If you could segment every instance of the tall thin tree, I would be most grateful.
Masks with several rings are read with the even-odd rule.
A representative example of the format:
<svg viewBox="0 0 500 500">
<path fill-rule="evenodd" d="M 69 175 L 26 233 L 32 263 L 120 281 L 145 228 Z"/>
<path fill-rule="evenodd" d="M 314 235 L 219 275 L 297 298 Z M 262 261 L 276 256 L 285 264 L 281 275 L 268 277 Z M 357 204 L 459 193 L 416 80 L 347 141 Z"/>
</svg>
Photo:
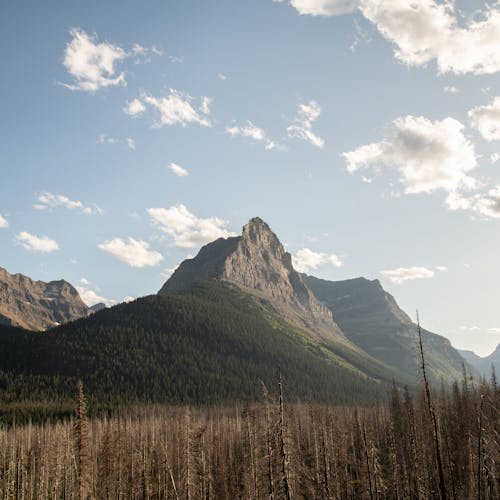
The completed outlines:
<svg viewBox="0 0 500 500">
<path fill-rule="evenodd" d="M 425 359 L 423 347 L 422 336 L 418 311 L 417 312 L 417 322 L 418 342 L 420 354 L 421 368 L 424 382 L 427 407 L 432 424 L 435 453 L 438 470 L 440 496 L 441 500 L 447 500 L 447 495 L 441 453 L 439 436 L 437 419 L 432 400 L 429 382 L 427 377 Z"/>
</svg>

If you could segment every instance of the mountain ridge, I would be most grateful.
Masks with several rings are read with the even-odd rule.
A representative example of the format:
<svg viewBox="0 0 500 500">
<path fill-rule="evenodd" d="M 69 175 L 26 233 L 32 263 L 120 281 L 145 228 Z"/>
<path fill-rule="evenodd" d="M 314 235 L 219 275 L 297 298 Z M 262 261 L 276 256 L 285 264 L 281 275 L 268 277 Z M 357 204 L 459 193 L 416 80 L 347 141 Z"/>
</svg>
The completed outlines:
<svg viewBox="0 0 500 500">
<path fill-rule="evenodd" d="M 492 366 L 494 369 L 497 377 L 500 372 L 500 343 L 493 352 L 487 356 L 483 357 L 479 356 L 472 351 L 464 350 L 460 350 L 458 351 L 462 356 L 471 366 L 477 370 L 479 374 L 487 379 L 491 378 L 492 372 Z"/>
<path fill-rule="evenodd" d="M 374 358 L 400 371 L 418 376 L 420 369 L 417 346 L 417 326 L 411 319 L 398 305 L 394 297 L 383 288 L 379 280 L 368 280 L 362 277 L 334 282 L 304 275 L 304 280 L 319 299 L 331 309 L 340 327 L 349 339 Z M 461 377 L 463 359 L 446 338 L 421 328 L 428 374 L 437 384 L 442 379 L 450 381 Z"/>
<path fill-rule="evenodd" d="M 55 280 L 48 282 L 36 281 L 20 273 L 12 274 L 0 266 L 0 323 L 5 325 L 18 326 L 30 330 L 41 331 L 91 314 L 91 310 L 84 304 L 75 288 L 68 282 L 64 280 Z"/>
</svg>

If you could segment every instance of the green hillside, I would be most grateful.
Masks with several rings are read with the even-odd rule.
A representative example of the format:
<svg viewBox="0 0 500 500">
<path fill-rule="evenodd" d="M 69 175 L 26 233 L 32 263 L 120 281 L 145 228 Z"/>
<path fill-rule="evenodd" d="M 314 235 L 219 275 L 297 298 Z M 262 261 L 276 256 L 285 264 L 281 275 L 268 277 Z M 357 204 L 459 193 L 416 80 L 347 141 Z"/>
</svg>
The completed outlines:
<svg viewBox="0 0 500 500">
<path fill-rule="evenodd" d="M 77 379 L 82 379 L 93 406 L 109 407 L 137 402 L 210 404 L 261 398 L 260 380 L 269 386 L 275 383 L 279 366 L 285 380 L 287 396 L 291 399 L 311 399 L 339 404 L 369 402 L 386 397 L 388 383 L 394 374 L 363 353 L 337 351 L 334 345 L 320 345 L 303 331 L 287 323 L 253 298 L 236 288 L 218 283 L 210 283 L 181 294 L 147 297 L 98 312 L 90 317 L 41 333 L 3 327 L 0 332 L 0 399 L 2 411 L 8 413 L 37 407 L 42 414 L 46 405 L 51 405 L 49 412 L 64 412 L 68 401 L 72 400 Z"/>
</svg>

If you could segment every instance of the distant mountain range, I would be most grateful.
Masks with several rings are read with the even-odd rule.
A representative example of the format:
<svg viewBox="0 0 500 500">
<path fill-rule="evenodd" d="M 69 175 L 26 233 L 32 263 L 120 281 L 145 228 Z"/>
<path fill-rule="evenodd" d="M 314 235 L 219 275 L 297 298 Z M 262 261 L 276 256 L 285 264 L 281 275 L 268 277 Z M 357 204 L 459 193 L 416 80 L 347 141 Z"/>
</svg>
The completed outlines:
<svg viewBox="0 0 500 500">
<path fill-rule="evenodd" d="M 461 350 L 458 351 L 467 362 L 476 369 L 479 374 L 489 380 L 492 374 L 492 368 L 494 368 L 496 377 L 500 377 L 500 345 L 498 345 L 495 351 L 488 356 L 484 357 L 480 357 L 471 351 Z"/>
<path fill-rule="evenodd" d="M 391 383 L 416 385 L 420 377 L 416 346 L 416 326 L 378 282 L 361 279 L 333 282 L 299 274 L 293 267 L 290 255 L 264 221 L 254 217 L 243 229 L 241 236 L 217 240 L 204 246 L 195 258 L 184 261 L 156 295 L 106 309 L 95 306 L 93 315 L 86 307 L 75 308 L 80 297 L 67 282 L 37 283 L 40 290 L 48 290 L 51 300 L 47 301 L 39 295 L 40 315 L 44 317 L 49 313 L 42 308 L 56 304 L 55 297 L 73 298 L 60 303 L 63 310 L 72 312 L 75 316 L 53 316 L 45 323 L 25 319 L 18 285 L 16 306 L 7 310 L 12 317 L 3 324 L 23 326 L 25 330 L 5 326 L 0 329 L 0 350 L 8 354 L 0 358 L 0 383 L 8 388 L 2 394 L 17 394 L 19 398 L 31 401 L 72 398 L 75 381 L 81 377 L 97 403 L 104 404 L 144 401 L 179 403 L 185 402 L 206 403 L 259 398 L 261 382 L 272 385 L 279 367 L 286 381 L 288 397 L 341 403 L 366 402 L 385 397 Z M 463 359 L 444 337 L 422 330 L 429 376 L 433 382 L 450 381 L 461 376 Z M 26 330 L 47 328 L 69 321 L 40 335 Z M 26 284 L 32 297 L 33 281 L 18 277 L 17 282 Z"/>
</svg>

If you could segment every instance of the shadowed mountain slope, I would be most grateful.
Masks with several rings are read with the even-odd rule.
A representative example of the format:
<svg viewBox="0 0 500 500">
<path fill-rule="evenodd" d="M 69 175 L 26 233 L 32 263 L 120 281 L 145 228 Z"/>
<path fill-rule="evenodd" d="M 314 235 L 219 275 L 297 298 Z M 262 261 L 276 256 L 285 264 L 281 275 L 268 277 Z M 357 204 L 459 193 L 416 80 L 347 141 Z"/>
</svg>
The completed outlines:
<svg viewBox="0 0 500 500">
<path fill-rule="evenodd" d="M 417 354 L 417 335 L 416 326 L 405 312 L 400 309 L 392 295 L 385 291 L 378 280 L 371 281 L 363 278 L 334 282 L 303 275 L 304 280 L 319 300 L 329 307 L 341 329 L 349 339 L 373 357 L 405 374 L 414 378 L 419 376 L 419 362 Z M 439 383 L 441 379 L 448 381 L 460 378 L 462 371 L 462 358 L 446 338 L 422 329 L 422 334 L 428 372 L 434 382 Z"/>
</svg>

